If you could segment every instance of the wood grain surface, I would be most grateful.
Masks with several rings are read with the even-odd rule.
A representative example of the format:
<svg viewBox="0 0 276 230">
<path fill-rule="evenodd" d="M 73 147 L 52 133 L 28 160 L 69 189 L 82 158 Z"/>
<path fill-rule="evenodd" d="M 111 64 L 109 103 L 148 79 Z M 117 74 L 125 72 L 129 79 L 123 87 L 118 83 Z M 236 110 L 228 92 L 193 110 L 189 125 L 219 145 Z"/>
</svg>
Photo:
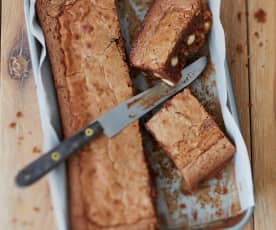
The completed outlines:
<svg viewBox="0 0 276 230">
<path fill-rule="evenodd" d="M 222 4 L 222 19 L 226 34 L 227 50 L 227 55 L 242 130 L 252 161 L 256 198 L 256 205 L 254 216 L 244 229 L 249 230 L 274 230 L 276 225 L 276 92 L 276 0 L 263 1 L 255 0 L 238 0 L 234 1 L 224 0 Z M 0 179 L 1 183 L 0 190 L 0 217 L 1 229 L 11 230 L 16 229 L 40 229 L 55 230 L 56 226 L 51 205 L 49 190 L 45 179 L 26 190 L 15 188 L 13 179 L 16 171 L 39 154 L 41 150 L 41 130 L 34 83 L 31 69 L 24 24 L 22 0 L 2 0 L 1 13 L 1 48 L 0 111 Z"/>
<path fill-rule="evenodd" d="M 222 23 L 225 31 L 226 43 L 227 47 L 227 58 L 229 66 L 230 73 L 232 78 L 232 83 L 237 106 L 238 113 L 243 136 L 245 140 L 251 158 L 251 146 L 250 123 L 250 106 L 249 108 L 250 100 L 249 84 L 248 53 L 248 35 L 247 18 L 246 14 L 247 10 L 247 6 L 246 1 L 242 0 L 236 0 L 234 5 L 231 1 L 222 1 L 221 14 Z M 244 229 L 249 230 L 253 229 L 253 218 Z"/>
<path fill-rule="evenodd" d="M 1 29 L 1 65 L 0 98 L 0 179 L 1 183 L 0 188 L 0 229 L 11 230 L 30 230 L 39 229 L 52 230 L 56 229 L 47 181 L 46 179 L 27 189 L 19 189 L 15 187 L 14 180 L 14 176 L 19 169 L 36 157 L 37 157 L 41 150 L 41 130 L 35 88 L 31 68 L 25 29 L 22 0 L 2 0 Z M 14 9 L 17 9 L 15 13 Z"/>
<path fill-rule="evenodd" d="M 252 149 L 253 169 L 255 185 L 256 205 L 254 220 L 255 229 L 276 229 L 276 0 L 261 1 L 257 0 L 249 0 L 248 5 L 249 10 L 248 19 L 249 34 L 250 80 L 251 110 L 251 123 Z"/>
</svg>

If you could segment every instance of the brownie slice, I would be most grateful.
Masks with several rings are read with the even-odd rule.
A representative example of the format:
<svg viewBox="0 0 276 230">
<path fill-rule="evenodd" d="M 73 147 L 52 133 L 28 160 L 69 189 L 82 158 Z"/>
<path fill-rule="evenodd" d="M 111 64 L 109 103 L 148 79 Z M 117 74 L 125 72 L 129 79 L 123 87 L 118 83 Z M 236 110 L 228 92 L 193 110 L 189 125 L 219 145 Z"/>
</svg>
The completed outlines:
<svg viewBox="0 0 276 230">
<path fill-rule="evenodd" d="M 129 98 L 133 95 L 121 37 L 115 2 L 111 0 L 98 1 L 80 0 L 55 1 L 51 0 L 36 0 L 36 8 L 40 23 L 44 33 L 56 88 L 65 138 L 69 137 L 89 123 L 118 104 Z M 69 215 L 70 229 L 75 230 L 126 230 L 155 229 L 157 224 L 154 205 L 151 195 L 152 191 L 149 173 L 144 154 L 138 122 L 135 122 L 111 139 L 103 135 L 94 140 L 73 156 L 67 161 L 68 173 Z"/>
<path fill-rule="evenodd" d="M 182 174 L 189 190 L 192 191 L 197 187 L 198 183 L 205 179 L 212 174 L 220 170 L 231 158 L 235 151 L 234 147 L 210 116 L 191 93 L 187 88 L 183 92 L 178 94 L 165 104 L 163 108 L 146 123 L 146 127 L 168 154 Z"/>
<path fill-rule="evenodd" d="M 206 34 L 208 33 L 211 26 L 211 13 L 207 10 L 205 0 L 156 0 L 149 10 L 145 18 L 141 29 L 136 39 L 133 43 L 130 55 L 130 62 L 132 66 L 142 69 L 149 74 L 159 78 L 172 85 L 177 83 L 181 76 L 181 71 L 188 61 L 204 44 L 207 38 Z"/>
</svg>

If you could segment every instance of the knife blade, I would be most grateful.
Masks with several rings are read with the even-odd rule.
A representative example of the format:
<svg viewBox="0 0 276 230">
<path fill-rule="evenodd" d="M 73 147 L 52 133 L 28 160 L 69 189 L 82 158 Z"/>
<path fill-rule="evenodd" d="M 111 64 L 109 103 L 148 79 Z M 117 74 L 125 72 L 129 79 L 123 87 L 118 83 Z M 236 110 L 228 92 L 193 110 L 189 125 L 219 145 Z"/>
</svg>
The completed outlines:
<svg viewBox="0 0 276 230">
<path fill-rule="evenodd" d="M 182 76 L 178 84 L 174 87 L 162 82 L 159 83 L 155 86 L 127 100 L 104 114 L 74 135 L 61 143 L 50 151 L 44 154 L 21 170 L 17 175 L 15 179 L 16 184 L 21 187 L 30 185 L 45 175 L 50 171 L 67 159 L 71 155 L 100 134 L 103 133 L 110 138 L 117 134 L 131 123 L 137 120 L 158 106 L 190 84 L 203 72 L 207 62 L 207 57 L 202 57 L 181 71 Z"/>
</svg>

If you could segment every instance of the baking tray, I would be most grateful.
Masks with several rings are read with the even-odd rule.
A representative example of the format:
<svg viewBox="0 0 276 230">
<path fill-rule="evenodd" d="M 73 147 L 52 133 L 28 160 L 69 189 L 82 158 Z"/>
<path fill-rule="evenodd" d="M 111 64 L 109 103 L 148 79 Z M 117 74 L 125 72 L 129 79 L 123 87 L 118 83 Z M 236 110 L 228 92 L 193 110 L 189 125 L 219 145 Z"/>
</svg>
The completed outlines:
<svg viewBox="0 0 276 230">
<path fill-rule="evenodd" d="M 55 92 L 52 81 L 49 77 L 51 75 L 46 53 L 44 37 L 36 18 L 34 6 L 35 0 L 24 0 L 24 6 L 28 37 L 35 80 L 37 88 L 38 101 L 41 117 L 42 128 L 44 136 L 44 150 L 47 151 L 58 143 L 60 130 L 58 120 L 57 104 L 55 98 Z M 247 223 L 251 216 L 253 211 L 254 202 L 251 173 L 247 153 L 244 142 L 240 134 L 237 112 L 227 63 L 225 59 L 225 50 L 224 35 L 219 16 L 217 16 L 214 22 L 215 32 L 211 34 L 210 44 L 211 56 L 212 61 L 216 60 L 215 65 L 217 74 L 220 74 L 223 80 L 219 79 L 216 83 L 219 83 L 220 91 L 216 96 L 220 103 L 224 122 L 226 121 L 225 116 L 229 115 L 227 122 L 232 123 L 231 127 L 226 126 L 226 130 L 232 140 L 238 137 L 238 143 L 242 148 L 243 153 L 235 154 L 245 159 L 242 165 L 245 169 L 244 178 L 246 178 L 245 184 L 250 198 L 247 203 L 248 208 L 244 209 L 244 214 L 240 220 L 234 226 L 225 229 L 241 229 Z M 50 174 L 49 178 L 50 188 L 52 196 L 54 209 L 58 225 L 58 230 L 64 230 L 68 229 L 67 212 L 67 201 L 66 182 L 65 167 L 62 165 Z M 219 15 L 220 7 L 220 1 L 216 0 L 210 0 L 209 4 L 213 14 Z M 143 2 L 139 0 L 121 0 L 120 2 L 131 2 L 133 8 L 137 2 Z M 127 45 L 129 49 L 129 42 L 126 35 L 126 31 L 123 27 L 123 32 Z M 137 10 L 142 12 L 140 19 L 144 16 L 144 12 L 145 8 L 138 7 Z M 227 110 L 221 105 L 224 98 L 227 105 Z M 200 81 L 197 81 L 192 88 L 196 88 L 200 85 Z M 134 82 L 139 82 L 139 78 L 134 77 Z M 120 15 L 121 22 L 126 23 Z M 179 228 L 170 226 L 170 229 L 177 229 Z M 143 0 L 147 3 L 151 2 L 148 0 Z M 231 136 L 235 131 L 237 135 Z M 241 184 L 237 180 L 238 187 Z M 238 164 L 234 169 L 241 166 Z M 220 61 L 216 56 L 221 57 Z M 219 42 L 219 47 L 215 44 Z M 190 228 L 195 229 L 195 227 Z"/>
</svg>

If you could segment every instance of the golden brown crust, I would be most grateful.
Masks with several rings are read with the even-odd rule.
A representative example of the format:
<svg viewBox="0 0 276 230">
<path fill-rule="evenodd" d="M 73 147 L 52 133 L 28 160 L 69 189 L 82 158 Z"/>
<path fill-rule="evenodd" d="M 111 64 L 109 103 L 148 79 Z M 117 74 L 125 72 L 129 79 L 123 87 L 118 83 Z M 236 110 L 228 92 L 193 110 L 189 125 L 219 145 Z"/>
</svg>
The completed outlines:
<svg viewBox="0 0 276 230">
<path fill-rule="evenodd" d="M 205 1 L 201 0 L 156 0 L 148 12 L 145 18 L 141 29 L 136 39 L 133 43 L 130 55 L 130 61 L 133 66 L 144 69 L 147 72 L 156 77 L 168 80 L 175 83 L 180 79 L 180 72 L 186 63 L 188 58 L 200 49 L 206 41 L 206 35 L 208 32 L 210 27 L 205 31 L 203 27 L 206 21 L 210 22 L 212 18 L 204 16 L 207 11 Z M 192 40 L 189 38 L 192 34 Z"/>
<path fill-rule="evenodd" d="M 233 155 L 235 151 L 235 148 L 218 127 L 214 121 L 199 103 L 187 88 L 182 93 L 180 93 L 166 103 L 164 107 L 147 122 L 146 126 L 147 128 L 166 151 L 177 167 L 181 171 L 190 190 L 194 189 L 200 181 L 207 178 L 211 173 L 222 167 Z"/>
<path fill-rule="evenodd" d="M 132 96 L 132 90 L 120 36 L 120 30 L 114 0 L 101 1 L 97 0 L 37 0 L 36 9 L 46 40 L 56 87 L 65 137 L 70 136 L 90 122 L 119 103 Z M 104 136 L 98 138 L 69 160 L 68 167 L 69 201 L 71 229 L 81 230 L 100 229 L 142 229 L 154 229 L 156 225 L 155 213 L 151 198 L 151 191 L 149 175 L 144 156 L 138 123 L 136 122 L 128 127 L 118 135 L 110 139 Z"/>
</svg>

